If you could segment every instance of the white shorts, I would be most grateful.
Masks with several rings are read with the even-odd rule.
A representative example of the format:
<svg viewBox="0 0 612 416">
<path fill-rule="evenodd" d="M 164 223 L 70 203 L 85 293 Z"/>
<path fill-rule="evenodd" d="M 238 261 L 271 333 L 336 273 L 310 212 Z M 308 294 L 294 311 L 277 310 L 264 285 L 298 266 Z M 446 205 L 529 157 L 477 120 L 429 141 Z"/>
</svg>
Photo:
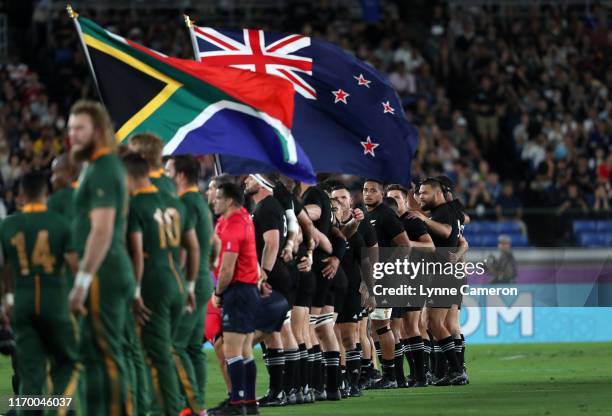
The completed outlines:
<svg viewBox="0 0 612 416">
<path fill-rule="evenodd" d="M 392 308 L 375 308 L 374 310 L 369 316 L 371 320 L 387 320 L 391 319 L 392 312 Z"/>
</svg>

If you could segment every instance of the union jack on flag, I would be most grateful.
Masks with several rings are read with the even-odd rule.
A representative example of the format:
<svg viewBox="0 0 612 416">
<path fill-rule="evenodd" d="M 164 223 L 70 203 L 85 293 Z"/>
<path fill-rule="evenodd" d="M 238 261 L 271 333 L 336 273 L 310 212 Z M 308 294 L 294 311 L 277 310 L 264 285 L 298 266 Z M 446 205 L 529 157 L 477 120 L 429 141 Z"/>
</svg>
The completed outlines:
<svg viewBox="0 0 612 416">
<path fill-rule="evenodd" d="M 370 65 L 328 42 L 298 34 L 286 34 L 253 29 L 229 30 L 195 26 L 187 17 L 196 60 L 212 66 L 230 67 L 278 76 L 290 81 L 295 88 L 292 134 L 311 162 L 315 172 L 348 173 L 406 185 L 410 183 L 410 165 L 417 143 L 417 131 L 405 118 L 400 99 L 387 78 Z M 229 174 L 258 173 L 270 172 L 270 167 L 249 159 L 219 154 L 220 168 Z M 261 84 L 257 87 L 264 91 L 270 86 Z"/>
<path fill-rule="evenodd" d="M 199 49 L 198 56 L 200 61 L 217 66 L 230 66 L 235 68 L 274 75 L 284 78 L 291 82 L 298 93 L 308 99 L 317 99 L 317 93 L 314 87 L 304 78 L 303 73 L 312 77 L 313 63 L 312 58 L 299 55 L 299 51 L 311 46 L 311 38 L 296 34 L 275 36 L 262 30 L 250 29 L 222 33 L 212 28 L 194 26 L 192 32 Z"/>
</svg>

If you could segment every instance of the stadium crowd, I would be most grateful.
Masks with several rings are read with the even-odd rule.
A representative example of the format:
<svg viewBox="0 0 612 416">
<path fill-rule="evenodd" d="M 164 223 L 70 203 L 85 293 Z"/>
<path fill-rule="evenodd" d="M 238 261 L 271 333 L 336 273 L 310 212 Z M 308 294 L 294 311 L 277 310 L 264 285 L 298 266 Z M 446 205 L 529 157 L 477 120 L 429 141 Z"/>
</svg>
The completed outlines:
<svg viewBox="0 0 612 416">
<path fill-rule="evenodd" d="M 604 7 L 594 6 L 590 9 L 549 6 L 500 10 L 462 10 L 436 5 L 418 25 L 412 25 L 400 3 L 385 2 L 379 23 L 366 24 L 343 9 L 335 9 L 324 2 L 305 2 L 282 11 L 283 19 L 272 22 L 267 14 L 254 14 L 249 22 L 268 29 L 297 31 L 332 41 L 387 74 L 403 100 L 407 117 L 419 128 L 420 140 L 412 172 L 417 178 L 445 173 L 457 183 L 457 194 L 475 218 L 519 218 L 522 214 L 520 208 L 545 208 L 606 214 L 612 201 L 612 141 L 612 103 L 608 87 L 612 84 L 610 20 Z M 19 58 L 31 64 L 4 64 L 0 69 L 0 171 L 2 176 L 0 217 L 14 211 L 14 180 L 29 170 L 48 170 L 52 159 L 65 144 L 65 114 L 70 104 L 80 97 L 96 96 L 72 23 L 64 11 L 44 9 L 44 2 L 33 15 L 28 46 Z M 188 37 L 179 12 L 140 10 L 136 13 L 113 11 L 87 13 L 112 30 L 164 53 L 185 58 L 193 57 Z M 222 9 L 211 18 L 200 17 L 197 10 L 190 13 L 201 25 L 224 26 Z M 359 186 L 355 177 L 342 178 L 352 190 Z M 213 173 L 207 161 L 205 174 Z"/>
</svg>

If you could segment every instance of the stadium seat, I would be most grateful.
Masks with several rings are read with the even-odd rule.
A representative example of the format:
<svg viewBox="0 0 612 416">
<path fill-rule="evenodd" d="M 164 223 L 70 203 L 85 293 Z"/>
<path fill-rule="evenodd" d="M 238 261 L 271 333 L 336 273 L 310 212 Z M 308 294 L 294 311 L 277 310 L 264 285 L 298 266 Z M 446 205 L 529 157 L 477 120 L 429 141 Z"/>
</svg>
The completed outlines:
<svg viewBox="0 0 612 416">
<path fill-rule="evenodd" d="M 587 220 L 577 220 L 573 222 L 573 232 L 576 234 L 584 232 L 593 232 L 597 230 L 597 221 Z"/>
<path fill-rule="evenodd" d="M 504 222 L 498 222 L 497 225 L 497 230 L 499 233 L 506 234 L 518 234 L 521 232 L 521 228 L 519 222 L 515 221 L 506 221 Z"/>
<path fill-rule="evenodd" d="M 481 237 L 481 247 L 497 247 L 498 241 L 498 235 L 489 233 L 487 234 L 482 234 Z"/>
<path fill-rule="evenodd" d="M 603 232 L 612 233 L 612 220 L 599 220 L 601 221 L 597 221 L 597 229 L 596 227 L 597 232 Z"/>
<path fill-rule="evenodd" d="M 598 247 L 605 246 L 607 243 L 608 234 L 603 234 L 592 232 L 583 232 L 578 235 L 578 242 L 580 246 L 587 247 Z"/>
</svg>

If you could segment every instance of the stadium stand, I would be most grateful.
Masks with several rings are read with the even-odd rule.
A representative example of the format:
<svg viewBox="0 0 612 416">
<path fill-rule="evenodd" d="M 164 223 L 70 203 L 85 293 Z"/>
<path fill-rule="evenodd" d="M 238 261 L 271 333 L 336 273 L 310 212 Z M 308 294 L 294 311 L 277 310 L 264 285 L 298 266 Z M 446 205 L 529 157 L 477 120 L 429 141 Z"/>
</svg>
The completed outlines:
<svg viewBox="0 0 612 416">
<path fill-rule="evenodd" d="M 150 7 L 137 2 L 122 5 L 91 1 L 92 9 L 83 11 L 122 35 L 171 55 L 189 58 L 193 57 L 182 18 L 184 11 L 204 25 L 242 27 L 246 24 L 326 38 L 386 73 L 402 98 L 407 117 L 420 129 L 420 143 L 413 166 L 414 177 L 446 174 L 456 182 L 456 192 L 475 220 L 522 220 L 532 245 L 570 245 L 576 236 L 571 224 L 578 219 L 611 219 L 612 187 L 612 104 L 608 87 L 612 84 L 609 47 L 609 9 L 598 4 L 542 2 L 533 7 L 525 4 L 472 8 L 426 2 L 381 1 L 380 21 L 369 24 L 362 20 L 361 9 L 349 1 L 323 2 L 269 2 L 212 6 L 201 9 L 168 10 L 161 2 Z M 22 16 L 19 27 L 8 27 L 13 36 L 10 64 L 0 66 L 0 154 L 1 190 L 0 217 L 15 210 L 14 191 L 15 179 L 28 170 L 48 170 L 52 158 L 62 150 L 66 108 L 78 97 L 96 95 L 71 22 L 60 4 L 39 2 L 28 16 Z M 473 236 L 516 232 L 516 222 L 505 222 L 492 232 Z M 341 177 L 354 190 L 360 185 L 356 177 Z M 212 163 L 204 160 L 206 176 L 212 174 Z M 601 236 L 595 241 L 607 244 Z M 585 237 L 574 241 L 593 241 Z"/>
</svg>

